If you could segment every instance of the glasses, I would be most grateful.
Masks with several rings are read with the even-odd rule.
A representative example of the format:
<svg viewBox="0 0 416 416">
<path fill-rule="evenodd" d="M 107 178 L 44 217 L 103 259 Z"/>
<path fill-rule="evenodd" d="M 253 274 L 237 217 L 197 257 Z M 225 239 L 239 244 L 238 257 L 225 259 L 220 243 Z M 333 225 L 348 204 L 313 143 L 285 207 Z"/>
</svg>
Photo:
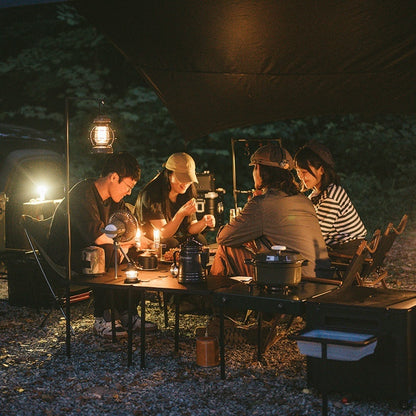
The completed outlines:
<svg viewBox="0 0 416 416">
<path fill-rule="evenodd" d="M 124 184 L 128 189 L 130 193 L 133 189 L 134 187 L 134 185 L 132 186 L 128 184 L 128 183 L 123 180 L 125 179 L 122 179 L 121 182 L 124 183 Z"/>
</svg>

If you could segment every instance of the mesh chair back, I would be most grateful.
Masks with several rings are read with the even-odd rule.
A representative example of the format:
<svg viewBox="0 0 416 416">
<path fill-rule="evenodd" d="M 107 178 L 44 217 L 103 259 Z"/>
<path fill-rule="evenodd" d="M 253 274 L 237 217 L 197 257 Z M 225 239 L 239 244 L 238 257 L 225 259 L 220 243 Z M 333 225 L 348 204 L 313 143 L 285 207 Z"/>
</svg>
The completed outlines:
<svg viewBox="0 0 416 416">
<path fill-rule="evenodd" d="M 67 280 L 67 274 L 66 267 L 57 264 L 50 258 L 45 249 L 47 242 L 49 227 L 52 217 L 45 220 L 39 220 L 28 215 L 22 215 L 22 225 L 30 245 L 40 268 L 43 270 L 43 267 L 41 266 L 39 257 L 36 251 L 40 254 L 43 259 L 54 272 L 59 279 L 63 282 Z M 72 276 L 77 275 L 73 271 Z"/>
</svg>

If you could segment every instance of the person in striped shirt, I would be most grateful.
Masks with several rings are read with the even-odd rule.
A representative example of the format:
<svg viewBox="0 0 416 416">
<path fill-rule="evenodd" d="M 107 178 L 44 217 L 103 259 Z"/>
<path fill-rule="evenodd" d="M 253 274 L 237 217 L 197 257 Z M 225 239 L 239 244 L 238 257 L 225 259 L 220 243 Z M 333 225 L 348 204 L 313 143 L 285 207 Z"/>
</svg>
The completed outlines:
<svg viewBox="0 0 416 416">
<path fill-rule="evenodd" d="M 367 231 L 355 208 L 345 190 L 340 184 L 339 177 L 336 172 L 334 160 L 330 151 L 322 144 L 315 142 L 310 142 L 297 151 L 295 155 L 295 165 L 298 176 L 302 183 L 304 191 L 312 190 L 309 196 L 315 208 L 325 242 L 328 248 L 329 255 L 333 252 L 351 255 L 355 252 L 362 240 L 366 237 Z"/>
</svg>

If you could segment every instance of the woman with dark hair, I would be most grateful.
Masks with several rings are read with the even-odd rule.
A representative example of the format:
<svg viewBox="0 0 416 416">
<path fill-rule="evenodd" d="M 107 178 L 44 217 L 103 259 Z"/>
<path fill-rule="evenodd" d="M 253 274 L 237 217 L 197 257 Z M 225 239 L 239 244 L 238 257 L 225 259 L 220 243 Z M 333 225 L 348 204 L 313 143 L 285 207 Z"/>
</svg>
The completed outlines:
<svg viewBox="0 0 416 416">
<path fill-rule="evenodd" d="M 335 164 L 332 155 L 328 149 L 320 143 L 310 142 L 297 151 L 295 158 L 295 162 L 297 174 L 302 183 L 304 191 L 312 190 L 309 197 L 314 205 L 329 253 L 334 252 L 349 255 L 354 254 L 359 245 L 366 235 L 366 229 L 344 188 L 340 185 L 340 181 L 335 169 Z"/>
<path fill-rule="evenodd" d="M 162 244 L 165 244 L 167 249 L 176 247 L 185 240 L 187 236 L 192 235 L 203 244 L 207 244 L 205 238 L 201 233 L 207 227 L 211 228 L 215 227 L 215 217 L 211 215 L 204 215 L 198 222 L 196 216 L 196 189 L 194 183 L 198 182 L 195 171 L 195 162 L 188 153 L 173 153 L 167 160 L 162 171 L 146 185 L 140 192 L 135 205 L 135 214 L 138 218 L 142 233 L 147 239 L 154 240 L 154 230 L 159 230 Z"/>
<path fill-rule="evenodd" d="M 253 179 L 257 195 L 250 199 L 241 212 L 232 222 L 221 229 L 216 237 L 219 245 L 211 270 L 212 275 L 238 275 L 253 276 L 253 267 L 244 263 L 244 259 L 253 257 L 253 253 L 269 250 L 274 245 L 282 245 L 289 249 L 300 253 L 307 261 L 302 267 L 302 276 L 315 277 L 330 277 L 330 264 L 326 248 L 312 203 L 305 196 L 301 194 L 290 170 L 293 166 L 293 161 L 288 151 L 274 144 L 269 144 L 258 149 L 251 157 L 250 166 L 253 166 Z"/>
</svg>

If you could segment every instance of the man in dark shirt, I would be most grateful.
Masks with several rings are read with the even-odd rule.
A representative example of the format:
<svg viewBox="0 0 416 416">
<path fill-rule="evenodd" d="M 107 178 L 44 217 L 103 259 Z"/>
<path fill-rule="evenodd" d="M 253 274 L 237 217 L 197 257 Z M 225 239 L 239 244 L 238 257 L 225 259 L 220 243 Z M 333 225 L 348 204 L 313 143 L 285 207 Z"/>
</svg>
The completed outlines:
<svg viewBox="0 0 416 416">
<path fill-rule="evenodd" d="M 91 245 L 103 247 L 106 254 L 106 262 L 108 266 L 113 254 L 113 239 L 106 236 L 103 230 L 108 223 L 111 215 L 116 211 L 126 209 L 123 199 L 126 195 L 129 195 L 140 177 L 140 168 L 135 158 L 127 152 L 120 152 L 109 157 L 104 165 L 100 179 L 86 179 L 76 184 L 70 191 L 71 243 L 71 264 L 74 270 L 80 272 L 82 267 L 81 258 L 81 253 L 83 249 Z M 58 264 L 65 265 L 67 261 L 67 229 L 66 200 L 64 199 L 57 208 L 51 224 L 48 246 L 48 252 L 51 258 Z M 94 289 L 95 314 L 94 332 L 103 337 L 111 337 L 111 321 L 109 292 L 104 289 Z M 127 335 L 122 323 L 126 324 L 127 318 L 127 300 L 124 292 L 120 292 L 115 295 L 116 323 L 116 333 L 119 338 Z M 134 329 L 140 329 L 140 321 L 137 316 L 137 303 L 136 301 L 134 315 Z M 135 240 L 120 244 L 127 253 L 129 247 L 133 247 Z"/>
</svg>

